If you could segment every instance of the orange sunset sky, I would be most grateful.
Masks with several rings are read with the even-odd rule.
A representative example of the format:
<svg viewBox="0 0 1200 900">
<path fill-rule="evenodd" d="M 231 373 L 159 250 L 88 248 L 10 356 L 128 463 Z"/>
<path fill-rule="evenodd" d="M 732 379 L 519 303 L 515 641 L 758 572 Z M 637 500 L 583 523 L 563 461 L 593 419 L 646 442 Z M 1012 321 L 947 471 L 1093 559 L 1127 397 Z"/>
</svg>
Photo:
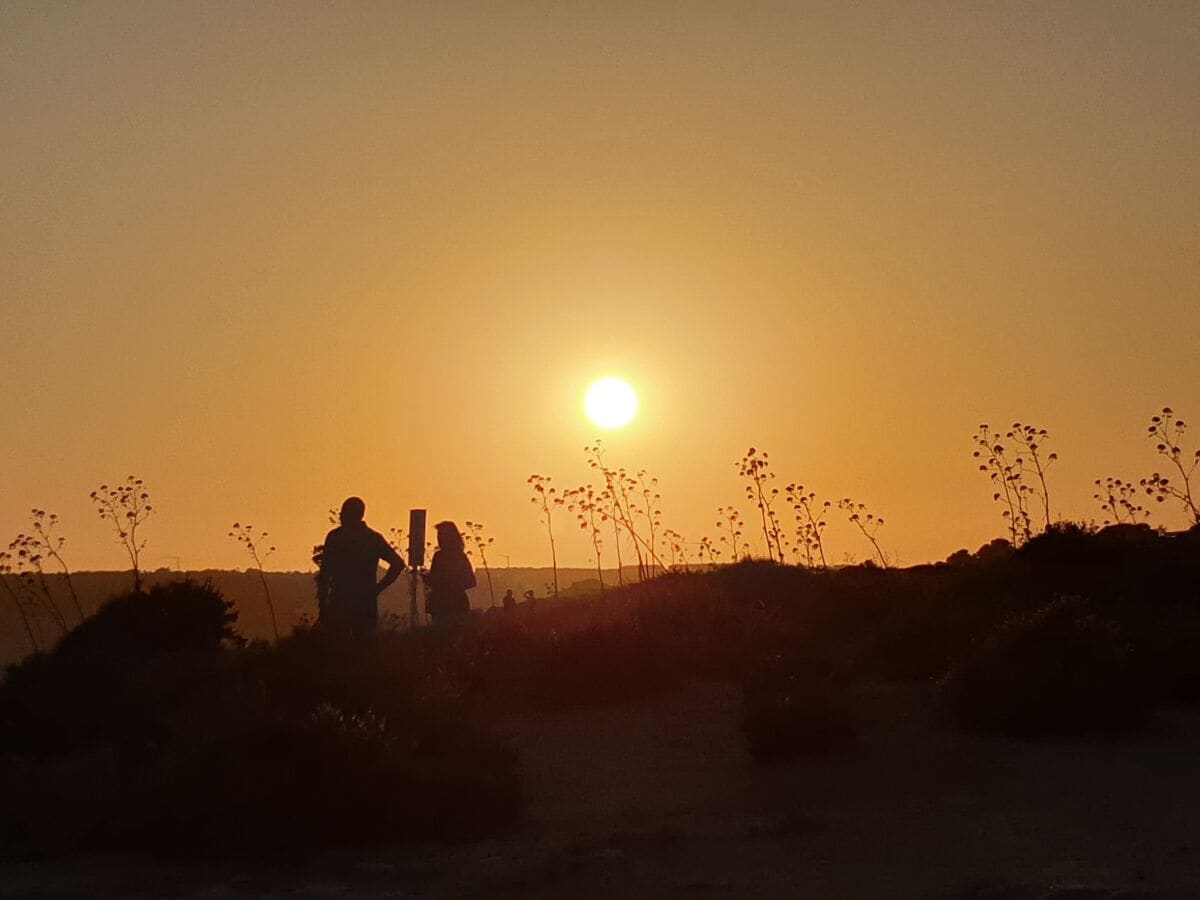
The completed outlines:
<svg viewBox="0 0 1200 900">
<path fill-rule="evenodd" d="M 6 3 L 0 7 L 0 378 L 5 404 L 0 470 L 0 541 L 23 529 L 31 506 L 59 513 L 74 568 L 120 568 L 125 558 L 87 500 L 92 488 L 136 472 L 154 495 L 146 566 L 233 567 L 247 562 L 226 531 L 235 519 L 267 528 L 279 549 L 269 567 L 306 569 L 331 507 L 356 492 L 376 529 L 405 524 L 409 506 L 427 506 L 433 519 L 482 520 L 496 540 L 492 564 L 549 564 L 549 552 L 524 480 L 536 471 L 567 487 L 588 480 L 582 447 L 601 432 L 582 414 L 582 391 L 598 375 L 621 374 L 637 388 L 642 408 L 630 427 L 604 434 L 610 461 L 660 477 L 665 523 L 693 540 L 715 533 L 716 507 L 744 503 L 735 463 L 749 446 L 767 449 L 780 479 L 865 501 L 888 521 L 879 539 L 905 565 L 932 560 L 1003 534 L 1004 525 L 970 453 L 977 424 L 1028 421 L 1051 430 L 1053 507 L 1061 517 L 1099 519 L 1091 482 L 1108 474 L 1137 479 L 1162 466 L 1144 435 L 1148 417 L 1164 405 L 1200 420 L 1200 3 L 1044 3 Z M 559 563 L 587 565 L 586 539 L 563 522 Z M 834 560 L 870 550 L 840 523 L 827 536 Z M 1151 523 L 1179 527 L 1184 517 L 1159 507 Z"/>
</svg>

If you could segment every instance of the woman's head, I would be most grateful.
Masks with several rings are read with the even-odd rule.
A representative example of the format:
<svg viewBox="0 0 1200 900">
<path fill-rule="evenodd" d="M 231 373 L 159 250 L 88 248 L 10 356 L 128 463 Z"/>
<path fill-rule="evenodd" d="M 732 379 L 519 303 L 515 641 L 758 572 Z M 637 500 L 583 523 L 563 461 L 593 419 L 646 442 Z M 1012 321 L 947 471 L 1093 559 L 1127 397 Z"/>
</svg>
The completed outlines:
<svg viewBox="0 0 1200 900">
<path fill-rule="evenodd" d="M 451 521 L 445 521 L 436 523 L 435 527 L 439 549 L 464 550 L 464 540 L 455 523 Z"/>
</svg>

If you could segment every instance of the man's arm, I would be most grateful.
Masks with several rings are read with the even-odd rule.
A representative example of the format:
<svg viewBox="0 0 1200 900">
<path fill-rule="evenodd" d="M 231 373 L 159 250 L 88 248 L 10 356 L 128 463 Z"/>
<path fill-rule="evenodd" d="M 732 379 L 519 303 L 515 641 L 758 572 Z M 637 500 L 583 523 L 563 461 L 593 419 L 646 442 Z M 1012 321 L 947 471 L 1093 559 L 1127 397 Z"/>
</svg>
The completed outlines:
<svg viewBox="0 0 1200 900">
<path fill-rule="evenodd" d="M 395 582 L 406 568 L 405 563 L 396 550 L 381 537 L 382 547 L 380 551 L 380 558 L 387 562 L 389 566 L 383 577 L 376 585 L 376 596 L 380 594 L 388 587 Z"/>
</svg>

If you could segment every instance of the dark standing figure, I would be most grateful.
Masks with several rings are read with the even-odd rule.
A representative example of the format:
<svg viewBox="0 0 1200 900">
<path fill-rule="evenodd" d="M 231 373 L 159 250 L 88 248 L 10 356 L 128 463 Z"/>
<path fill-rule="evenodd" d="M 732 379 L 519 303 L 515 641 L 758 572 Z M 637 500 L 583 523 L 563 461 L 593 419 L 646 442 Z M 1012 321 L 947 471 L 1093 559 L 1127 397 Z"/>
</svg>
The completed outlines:
<svg viewBox="0 0 1200 900">
<path fill-rule="evenodd" d="M 517 602 L 512 590 L 510 587 L 506 592 L 502 600 L 503 608 L 505 613 L 514 613 L 516 610 Z"/>
<path fill-rule="evenodd" d="M 454 522 L 444 521 L 435 525 L 438 549 L 434 554 L 429 572 L 425 576 L 425 582 L 429 590 L 427 601 L 427 611 L 436 625 L 461 623 L 470 617 L 470 607 L 467 590 L 476 585 L 476 578 L 466 554 L 463 539 Z"/>
<path fill-rule="evenodd" d="M 329 532 L 326 537 L 317 578 L 320 623 L 334 631 L 358 637 L 373 634 L 377 625 L 377 596 L 396 580 L 405 568 L 405 563 L 381 534 L 368 527 L 364 521 L 365 504 L 359 497 L 350 497 L 343 503 L 339 516 L 341 524 Z M 389 566 L 383 578 L 376 582 L 379 560 L 385 560 Z"/>
</svg>

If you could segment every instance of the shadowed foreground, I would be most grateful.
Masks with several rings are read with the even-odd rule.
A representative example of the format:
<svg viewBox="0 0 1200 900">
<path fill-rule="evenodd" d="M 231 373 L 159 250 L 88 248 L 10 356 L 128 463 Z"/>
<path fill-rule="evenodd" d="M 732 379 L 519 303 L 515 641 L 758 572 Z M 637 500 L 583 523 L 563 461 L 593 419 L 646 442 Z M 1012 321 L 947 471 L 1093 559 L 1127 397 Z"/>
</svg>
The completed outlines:
<svg viewBox="0 0 1200 900">
<path fill-rule="evenodd" d="M 231 605 L 211 586 L 183 583 L 113 600 L 48 654 L 10 669 L 0 690 L 0 848 L 0 896 L 199 897 L 365 896 L 755 896 L 993 898 L 1199 897 L 1200 759 L 1200 530 L 1172 537 L 1141 529 L 1099 532 L 1064 524 L 1017 551 L 991 545 L 942 565 L 891 571 L 868 566 L 821 573 L 755 562 L 701 574 L 677 574 L 586 600 L 490 616 L 461 629 L 387 632 L 357 646 L 305 629 L 273 645 L 241 646 Z M 132 849 L 161 854 L 163 861 L 111 854 Z"/>
<path fill-rule="evenodd" d="M 528 808 L 524 825 L 509 838 L 459 846 L 419 846 L 323 856 L 300 864 L 164 863 L 105 856 L 55 863 L 5 864 L 0 870 L 0 896 L 196 897 L 266 897 L 783 896 L 885 898 L 1200 897 L 1200 769 L 1200 717 L 1174 709 L 1164 709 L 1141 736 L 1115 741 L 1030 742 L 959 734 L 938 723 L 931 690 L 922 686 L 865 687 L 855 695 L 862 728 L 857 747 L 831 758 L 764 766 L 751 760 L 739 731 L 739 692 L 728 685 L 698 681 L 645 701 L 515 719 L 504 726 L 523 762 Z"/>
</svg>

